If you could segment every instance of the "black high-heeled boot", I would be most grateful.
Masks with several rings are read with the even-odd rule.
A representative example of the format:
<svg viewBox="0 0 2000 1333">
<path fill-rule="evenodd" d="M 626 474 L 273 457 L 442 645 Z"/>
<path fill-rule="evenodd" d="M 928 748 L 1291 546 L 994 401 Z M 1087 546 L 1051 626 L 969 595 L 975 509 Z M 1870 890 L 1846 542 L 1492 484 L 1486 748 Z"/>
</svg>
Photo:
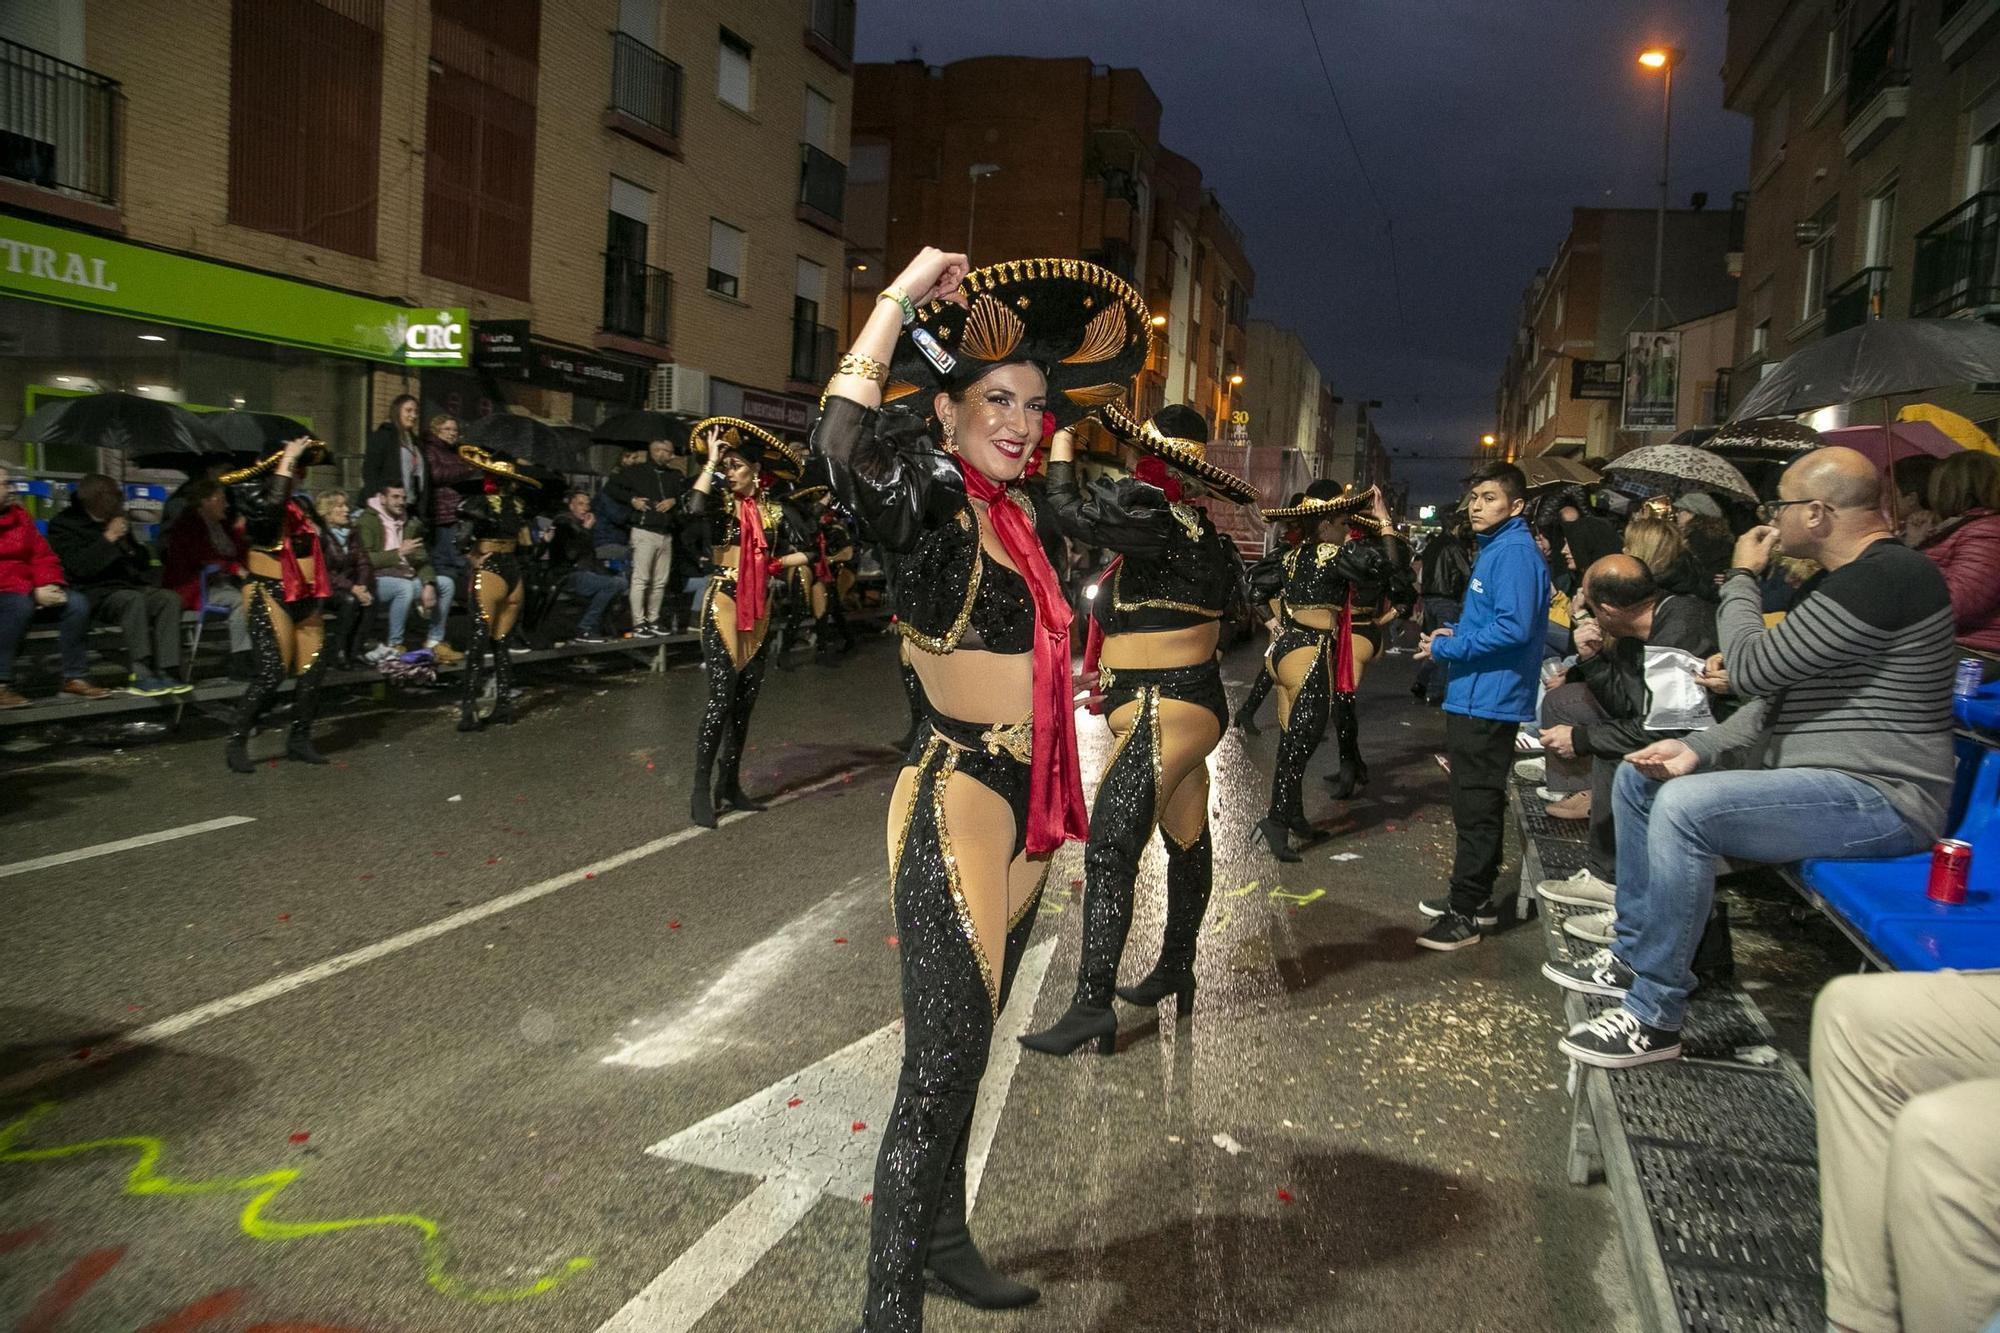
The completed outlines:
<svg viewBox="0 0 2000 1333">
<path fill-rule="evenodd" d="M 1266 815 L 1256 827 L 1277 860 L 1288 863 L 1300 859 L 1290 846 L 1288 834 L 1297 832 L 1310 837 L 1311 826 L 1305 819 L 1302 790 L 1303 779 L 1312 756 L 1323 739 L 1328 718 L 1329 702 L 1322 650 L 1294 698 L 1280 739 L 1272 776 L 1272 793 Z"/>
<path fill-rule="evenodd" d="M 506 639 L 495 639 L 492 644 L 495 686 L 496 690 L 494 708 L 488 720 L 493 723 L 512 724 L 516 719 L 511 687 L 511 654 Z"/>
<path fill-rule="evenodd" d="M 1341 692 L 1334 697 L 1334 717 L 1341 764 L 1336 773 L 1325 776 L 1333 798 L 1339 800 L 1348 799 L 1362 789 L 1368 781 L 1368 770 L 1361 757 L 1358 746 L 1358 715 L 1355 695 L 1351 692 Z"/>
<path fill-rule="evenodd" d="M 326 765 L 332 762 L 312 745 L 311 730 L 317 714 L 320 684 L 329 665 L 326 651 L 324 647 L 295 684 L 286 749 L 287 758 L 312 765 Z"/>
<path fill-rule="evenodd" d="M 492 643 L 491 626 L 478 605 L 475 574 L 472 604 L 472 634 L 464 662 L 464 674 L 458 731 L 465 733 L 480 731 L 482 724 L 478 711 L 478 702 L 487 652 Z"/>
<path fill-rule="evenodd" d="M 1260 735 L 1262 730 L 1255 721 L 1256 714 L 1273 686 L 1273 678 L 1268 670 L 1260 670 L 1244 700 L 1232 718 L 1232 725 L 1249 735 Z"/>
<path fill-rule="evenodd" d="M 283 678 L 284 666 L 268 611 L 261 597 L 253 597 L 247 612 L 251 634 L 252 675 L 249 686 L 239 701 L 225 755 L 227 765 L 234 773 L 253 774 L 256 768 L 247 753 L 247 743 L 254 733 L 257 721 L 270 704 Z"/>
<path fill-rule="evenodd" d="M 1206 825 L 1197 839 L 1185 849 L 1177 846 L 1171 836 L 1166 836 L 1168 900 L 1163 942 L 1159 957 L 1152 971 L 1135 986 L 1117 988 L 1119 997 L 1134 1005 L 1153 1007 L 1170 994 L 1176 997 L 1176 1013 L 1184 1017 L 1192 1012 L 1196 983 L 1194 972 L 1197 940 L 1212 891 L 1212 837 Z"/>
<path fill-rule="evenodd" d="M 1019 1309 L 1037 1302 L 1040 1289 L 996 1273 L 974 1244 L 967 1223 L 966 1159 L 971 1133 L 970 1118 L 960 1131 L 946 1186 L 925 1252 L 924 1273 L 943 1294 L 980 1310 Z"/>
<path fill-rule="evenodd" d="M 766 657 L 761 653 L 751 659 L 737 676 L 728 727 L 723 746 L 716 791 L 717 804 L 732 809 L 756 812 L 768 809 L 768 804 L 752 800 L 743 790 L 740 783 L 740 767 L 747 743 L 747 732 L 752 712 L 761 687 Z"/>
</svg>

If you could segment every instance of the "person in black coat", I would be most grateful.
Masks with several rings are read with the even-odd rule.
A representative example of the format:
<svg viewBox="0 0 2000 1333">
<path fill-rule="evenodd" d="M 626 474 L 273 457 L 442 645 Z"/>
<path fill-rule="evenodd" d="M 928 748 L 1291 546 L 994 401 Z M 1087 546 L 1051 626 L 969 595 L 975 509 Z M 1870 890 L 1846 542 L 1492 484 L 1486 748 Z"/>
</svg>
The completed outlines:
<svg viewBox="0 0 2000 1333">
<path fill-rule="evenodd" d="M 158 586 L 153 577 L 151 551 L 131 532 L 120 485 L 108 475 L 91 473 L 78 480 L 68 507 L 50 521 L 46 537 L 62 566 L 69 587 L 87 597 L 93 622 L 120 625 L 131 669 L 130 693 L 152 696 L 186 692 L 192 687 L 178 679 L 181 661 L 181 599 L 174 591 Z"/>
<path fill-rule="evenodd" d="M 413 395 L 403 394 L 392 401 L 388 417 L 368 437 L 364 458 L 362 494 L 358 503 L 363 505 L 386 486 L 399 485 L 404 488 L 410 511 L 421 514 L 429 492 L 427 464 L 419 430 L 419 402 Z"/>
<path fill-rule="evenodd" d="M 651 441 L 645 461 L 621 466 L 607 481 L 603 493 L 633 511 L 629 529 L 631 552 L 630 606 L 635 636 L 651 636 L 669 632 L 660 624 L 663 604 L 671 585 L 675 538 L 681 517 L 678 510 L 689 484 L 683 470 L 677 464 L 672 441 Z"/>
</svg>

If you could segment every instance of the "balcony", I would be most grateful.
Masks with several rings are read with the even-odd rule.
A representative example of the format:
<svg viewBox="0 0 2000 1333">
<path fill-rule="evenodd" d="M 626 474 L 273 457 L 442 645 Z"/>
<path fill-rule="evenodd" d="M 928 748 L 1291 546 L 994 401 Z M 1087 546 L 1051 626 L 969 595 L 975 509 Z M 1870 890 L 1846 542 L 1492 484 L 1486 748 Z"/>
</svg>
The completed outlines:
<svg viewBox="0 0 2000 1333">
<path fill-rule="evenodd" d="M 799 220 L 836 236 L 843 235 L 844 200 L 847 169 L 845 165 L 811 144 L 801 143 L 801 162 L 797 214 Z"/>
<path fill-rule="evenodd" d="M 1993 20 L 2000 15 L 2000 0 L 1942 0 L 1937 30 L 1937 41 L 1944 60 L 1948 66 L 1955 64 L 1973 43 L 1988 30 Z"/>
<path fill-rule="evenodd" d="M 1863 268 L 1847 281 L 1827 292 L 1825 298 L 1823 333 L 1830 335 L 1882 317 L 1890 270 L 1887 266 Z"/>
<path fill-rule="evenodd" d="M 2000 304 L 2000 191 L 1978 193 L 1919 232 L 1916 237 L 1911 314 L 1918 317 L 1941 317 Z"/>
<path fill-rule="evenodd" d="M 812 0 L 804 36 L 806 48 L 843 72 L 852 71 L 855 27 L 856 0 Z"/>
<path fill-rule="evenodd" d="M 119 229 L 119 167 L 123 97 L 119 82 L 21 45 L 0 38 L 0 178 L 0 203 Z"/>
<path fill-rule="evenodd" d="M 816 389 L 824 385 L 834 372 L 837 355 L 837 331 L 806 319 L 794 318 L 789 379 Z"/>
<path fill-rule="evenodd" d="M 1850 47 L 1846 97 L 1846 125 L 1842 137 L 1848 157 L 1856 158 L 1907 114 L 1909 77 L 1905 54 L 1899 47 L 1897 28 L 1901 5 L 1889 2 Z"/>
<path fill-rule="evenodd" d="M 629 340 L 642 346 L 625 348 L 655 355 L 671 343 L 672 274 L 628 255 L 606 253 L 605 258 L 605 279 L 601 345 L 619 346 Z"/>
<path fill-rule="evenodd" d="M 604 114 L 605 127 L 673 156 L 679 157 L 683 71 L 678 65 L 644 43 L 624 33 L 613 33 L 611 102 Z"/>
</svg>

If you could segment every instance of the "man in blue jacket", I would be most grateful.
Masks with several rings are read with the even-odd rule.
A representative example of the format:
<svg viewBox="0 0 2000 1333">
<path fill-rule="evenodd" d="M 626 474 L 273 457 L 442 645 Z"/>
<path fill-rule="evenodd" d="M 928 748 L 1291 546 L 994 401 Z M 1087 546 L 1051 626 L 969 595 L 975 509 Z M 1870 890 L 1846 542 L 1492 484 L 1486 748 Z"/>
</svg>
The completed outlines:
<svg viewBox="0 0 2000 1333">
<path fill-rule="evenodd" d="M 1547 566 L 1523 516 L 1526 481 L 1519 467 L 1494 461 L 1472 474 L 1466 512 L 1477 541 L 1477 554 L 1459 620 L 1421 638 L 1416 659 L 1441 662 L 1446 672 L 1446 749 L 1457 840 L 1449 897 L 1422 902 L 1421 909 L 1436 920 L 1416 941 L 1421 947 L 1448 952 L 1479 943 L 1481 927 L 1497 920 L 1491 897 L 1502 855 L 1508 778 L 1519 724 L 1533 719 L 1550 589 Z"/>
</svg>

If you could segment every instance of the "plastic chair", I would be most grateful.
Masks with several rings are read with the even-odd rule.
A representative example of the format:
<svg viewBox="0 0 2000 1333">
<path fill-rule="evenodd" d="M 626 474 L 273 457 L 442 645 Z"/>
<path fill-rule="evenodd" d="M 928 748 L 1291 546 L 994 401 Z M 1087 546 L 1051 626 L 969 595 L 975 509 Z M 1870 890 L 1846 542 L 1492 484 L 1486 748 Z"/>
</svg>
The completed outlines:
<svg viewBox="0 0 2000 1333">
<path fill-rule="evenodd" d="M 187 679 L 190 684 L 194 683 L 199 660 L 198 655 L 205 625 L 210 618 L 218 616 L 226 619 L 236 608 L 231 604 L 218 604 L 211 599 L 215 576 L 220 574 L 225 567 L 218 562 L 203 565 L 200 576 L 203 591 L 202 604 L 198 610 L 187 614 L 193 617 L 187 653 Z"/>
</svg>

